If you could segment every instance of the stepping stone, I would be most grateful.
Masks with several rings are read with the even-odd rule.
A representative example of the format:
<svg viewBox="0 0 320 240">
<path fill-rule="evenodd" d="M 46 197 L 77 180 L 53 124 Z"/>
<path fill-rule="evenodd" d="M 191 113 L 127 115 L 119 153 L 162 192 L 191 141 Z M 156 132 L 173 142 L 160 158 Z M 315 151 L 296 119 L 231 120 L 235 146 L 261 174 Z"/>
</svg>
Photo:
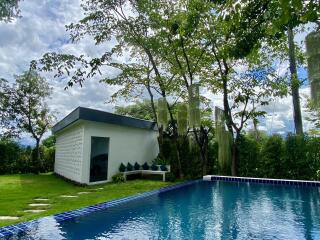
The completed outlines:
<svg viewBox="0 0 320 240">
<path fill-rule="evenodd" d="M 41 203 L 33 203 L 29 204 L 30 207 L 34 207 L 43 206 L 48 206 L 51 204 Z"/>
<path fill-rule="evenodd" d="M 45 198 L 38 198 L 34 199 L 34 201 L 49 201 L 49 199 Z"/>
<path fill-rule="evenodd" d="M 30 209 L 28 210 L 24 210 L 24 212 L 37 213 L 43 212 L 47 210 L 39 209 Z"/>
<path fill-rule="evenodd" d="M 78 198 L 78 196 L 72 195 L 62 195 L 59 197 L 66 198 Z"/>
<path fill-rule="evenodd" d="M 18 220 L 19 218 L 20 217 L 12 216 L 0 216 L 0 220 Z"/>
<path fill-rule="evenodd" d="M 91 192 L 78 192 L 77 194 L 81 195 L 85 194 L 89 194 Z"/>
<path fill-rule="evenodd" d="M 91 189 L 95 191 L 102 190 L 105 188 L 94 188 L 96 189 Z"/>
</svg>

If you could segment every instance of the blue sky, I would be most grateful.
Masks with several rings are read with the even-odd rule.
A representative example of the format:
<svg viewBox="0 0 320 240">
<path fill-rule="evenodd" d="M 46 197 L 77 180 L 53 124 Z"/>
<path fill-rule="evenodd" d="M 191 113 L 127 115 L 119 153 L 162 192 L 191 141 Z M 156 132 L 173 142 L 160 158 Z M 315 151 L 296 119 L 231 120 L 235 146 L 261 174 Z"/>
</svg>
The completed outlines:
<svg viewBox="0 0 320 240">
<path fill-rule="evenodd" d="M 96 47 L 92 39 L 87 38 L 76 44 L 72 44 L 69 39 L 69 35 L 65 30 L 65 25 L 78 20 L 83 16 L 79 0 L 24 0 L 20 5 L 22 17 L 10 23 L 0 23 L 0 76 L 12 82 L 14 74 L 20 74 L 27 69 L 31 60 L 40 58 L 44 53 L 53 51 L 70 53 L 78 55 L 83 54 L 90 56 L 96 56 L 100 52 L 109 49 L 113 46 L 114 42 L 110 42 Z M 63 79 L 59 80 L 53 80 L 50 74 L 46 76 L 53 88 L 53 94 L 49 102 L 50 107 L 56 112 L 58 120 L 78 106 L 89 107 L 113 112 L 115 104 L 106 103 L 110 98 L 111 94 L 115 91 L 116 87 L 108 87 L 102 84 L 98 83 L 97 79 L 92 79 L 85 82 L 83 89 L 77 86 L 65 91 L 64 87 L 66 83 Z M 284 133 L 293 131 L 291 96 L 283 99 L 279 99 L 275 102 L 266 107 L 268 114 L 265 119 L 261 119 L 260 128 L 270 133 L 275 132 Z M 201 92 L 211 100 L 211 106 L 222 106 L 222 99 L 220 95 L 214 95 L 209 92 Z M 304 96 L 309 94 L 309 88 L 307 83 L 301 88 L 302 98 L 301 100 L 302 104 L 303 115 L 306 115 L 304 106 L 306 102 Z M 303 32 L 296 36 L 296 41 L 300 43 L 307 33 Z M 28 136 L 24 136 L 22 140 L 23 144 L 31 144 L 32 142 Z M 304 78 L 307 77 L 306 71 L 300 68 L 299 75 Z M 310 128 L 311 124 L 304 120 L 305 129 Z M 287 65 L 279 67 L 281 71 L 286 71 Z M 117 105 L 129 104 L 127 102 L 118 102 Z M 109 71 L 105 74 L 116 74 L 116 72 Z M 124 56 L 120 61 L 127 61 Z"/>
</svg>

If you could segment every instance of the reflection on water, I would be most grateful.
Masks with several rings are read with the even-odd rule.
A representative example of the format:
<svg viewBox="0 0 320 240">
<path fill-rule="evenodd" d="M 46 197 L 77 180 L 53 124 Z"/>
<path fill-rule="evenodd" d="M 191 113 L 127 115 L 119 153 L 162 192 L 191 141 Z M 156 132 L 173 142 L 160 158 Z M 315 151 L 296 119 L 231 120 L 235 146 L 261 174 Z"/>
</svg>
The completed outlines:
<svg viewBox="0 0 320 240">
<path fill-rule="evenodd" d="M 320 240 L 320 193 L 319 188 L 303 188 L 242 183 L 212 182 L 200 182 L 183 188 L 132 202 L 64 222 L 58 224 L 51 216 L 40 221 L 36 229 L 22 236 L 17 236 L 13 239 L 52 239 L 56 240 L 65 239 L 97 239 L 101 240 L 108 239 L 236 239 L 242 240 L 251 239 L 288 239 L 292 240 L 309 239 Z"/>
</svg>

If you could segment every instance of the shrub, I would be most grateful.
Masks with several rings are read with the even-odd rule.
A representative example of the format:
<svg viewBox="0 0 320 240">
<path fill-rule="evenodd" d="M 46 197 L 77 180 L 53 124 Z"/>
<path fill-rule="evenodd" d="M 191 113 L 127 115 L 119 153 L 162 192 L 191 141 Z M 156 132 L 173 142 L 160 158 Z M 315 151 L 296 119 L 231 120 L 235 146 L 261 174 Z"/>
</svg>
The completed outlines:
<svg viewBox="0 0 320 240">
<path fill-rule="evenodd" d="M 126 168 L 124 164 L 122 163 L 121 162 L 119 169 L 120 172 L 125 172 Z"/>
<path fill-rule="evenodd" d="M 120 183 L 125 182 L 125 177 L 124 179 L 123 173 L 118 173 L 112 176 L 112 181 L 115 183 Z"/>
<path fill-rule="evenodd" d="M 140 168 L 140 166 L 136 161 L 134 165 L 134 170 L 139 170 Z"/>
<path fill-rule="evenodd" d="M 269 138 L 263 146 L 262 149 L 261 156 L 262 154 L 259 171 L 262 176 L 262 177 L 277 178 L 284 178 L 286 175 L 286 167 L 283 160 L 284 152 L 284 147 L 283 138 L 279 135 L 275 134 Z"/>
<path fill-rule="evenodd" d="M 159 165 L 166 165 L 167 163 L 167 161 L 163 158 L 159 157 L 161 156 L 159 154 L 153 161 L 154 164 Z"/>
<path fill-rule="evenodd" d="M 311 174 L 310 169 L 311 171 L 310 166 L 307 162 L 307 157 L 306 153 L 307 153 L 306 149 L 307 145 L 307 139 L 305 135 L 300 135 L 288 134 L 285 141 L 285 156 L 284 160 L 285 162 L 285 166 L 287 170 L 286 174 L 286 178 L 297 179 L 307 179 L 309 178 Z"/>
<path fill-rule="evenodd" d="M 149 166 L 147 162 L 145 162 L 142 166 L 143 170 L 149 170 Z"/>
<path fill-rule="evenodd" d="M 151 165 L 151 170 L 156 171 L 158 170 L 158 166 L 154 164 Z"/>
<path fill-rule="evenodd" d="M 175 175 L 173 173 L 169 172 L 165 174 L 166 180 L 168 182 L 174 182 L 176 179 Z"/>
<path fill-rule="evenodd" d="M 260 147 L 259 142 L 255 139 L 248 137 L 244 135 L 241 135 L 239 141 L 239 176 L 257 176 L 258 166 L 257 164 L 260 156 Z"/>
<path fill-rule="evenodd" d="M 160 167 L 161 171 L 168 171 L 168 167 L 167 169 L 166 165 L 161 165 Z"/>
<path fill-rule="evenodd" d="M 133 169 L 133 165 L 129 162 L 128 161 L 127 167 L 127 171 L 132 171 Z"/>
</svg>

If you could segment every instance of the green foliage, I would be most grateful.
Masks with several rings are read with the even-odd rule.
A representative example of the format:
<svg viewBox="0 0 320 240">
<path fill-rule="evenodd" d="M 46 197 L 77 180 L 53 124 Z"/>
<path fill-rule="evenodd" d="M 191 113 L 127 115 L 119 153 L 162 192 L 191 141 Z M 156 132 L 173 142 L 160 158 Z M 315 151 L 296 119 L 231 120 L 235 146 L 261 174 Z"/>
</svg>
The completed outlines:
<svg viewBox="0 0 320 240">
<path fill-rule="evenodd" d="M 146 120 L 150 120 L 155 121 L 155 116 L 154 116 L 150 101 L 148 100 L 141 101 L 143 102 L 138 101 L 131 105 L 125 106 L 127 107 L 116 106 L 115 109 L 115 113 L 122 115 L 133 117 Z"/>
<path fill-rule="evenodd" d="M 286 139 L 285 144 L 285 153 L 284 157 L 285 165 L 287 166 L 287 170 L 288 172 L 286 173 L 288 178 L 299 179 L 308 179 L 311 175 L 311 168 L 310 170 L 311 165 L 307 164 L 308 159 L 307 158 L 307 151 L 308 153 L 307 146 L 307 137 L 304 135 L 297 135 L 289 134 Z"/>
<path fill-rule="evenodd" d="M 131 163 L 129 161 L 126 168 L 127 171 L 132 171 L 133 169 L 133 167 Z"/>
<path fill-rule="evenodd" d="M 259 142 L 257 140 L 241 135 L 239 141 L 239 147 L 240 151 L 239 152 L 239 160 L 240 158 L 239 165 L 239 176 L 248 176 L 253 177 L 259 175 L 258 169 L 258 165 L 259 161 L 261 147 Z"/>
<path fill-rule="evenodd" d="M 24 168 L 22 163 L 23 163 L 25 159 L 23 158 L 24 152 L 19 145 L 15 142 L 8 140 L 4 140 L 6 141 L 0 141 L 0 174 L 11 173 L 15 173 Z"/>
<path fill-rule="evenodd" d="M 134 165 L 134 170 L 140 170 L 140 166 L 141 168 L 140 163 L 139 165 L 136 161 Z"/>
<path fill-rule="evenodd" d="M 14 18 L 19 17 L 20 9 L 19 11 L 18 4 L 20 0 L 0 0 L 0 21 L 9 22 L 13 20 Z"/>
<path fill-rule="evenodd" d="M 112 182 L 117 183 L 121 183 L 125 182 L 124 174 L 122 173 L 118 173 L 112 176 Z"/>
<path fill-rule="evenodd" d="M 165 175 L 166 181 L 169 182 L 175 182 L 176 180 L 175 174 L 171 173 L 172 172 L 167 172 Z"/>
<path fill-rule="evenodd" d="M 147 162 L 146 162 L 142 165 L 142 169 L 145 170 L 149 170 L 150 167 L 149 166 Z"/>
<path fill-rule="evenodd" d="M 40 150 L 39 148 L 41 139 L 51 126 L 54 119 L 55 118 L 46 104 L 46 100 L 51 95 L 51 89 L 47 81 L 43 78 L 34 70 L 31 69 L 16 77 L 16 82 L 10 87 L 5 88 L 6 92 L 5 93 L 6 98 L 5 105 L 0 108 L 4 108 L 18 133 L 25 132 L 29 134 L 36 142 L 35 152 L 32 158 L 33 161 L 32 168 L 35 174 L 40 168 Z"/>
<path fill-rule="evenodd" d="M 318 180 L 319 182 L 320 178 L 320 168 L 318 171 L 317 169 L 316 176 L 315 180 Z"/>
<path fill-rule="evenodd" d="M 279 135 L 274 135 L 258 140 L 249 135 L 242 135 L 240 138 L 239 150 L 240 148 L 239 175 L 242 176 L 257 177 L 278 178 L 295 179 L 314 180 L 318 179 L 318 171 L 320 168 L 320 137 L 312 137 L 305 135 L 299 135 L 289 134 L 285 139 Z"/>
<path fill-rule="evenodd" d="M 0 140 L 0 174 L 26 173 L 35 172 L 33 171 L 44 173 L 48 172 L 52 172 L 54 167 L 55 151 L 55 146 L 47 147 L 43 145 L 39 146 L 39 151 L 40 157 L 39 164 L 35 165 L 32 158 L 35 152 L 35 150 L 30 147 L 24 148 L 26 147 L 21 146 L 16 142 L 9 139 Z"/>
<path fill-rule="evenodd" d="M 56 140 L 55 136 L 53 135 L 50 136 L 42 141 L 42 145 L 48 148 L 53 147 L 55 146 Z"/>
<path fill-rule="evenodd" d="M 269 138 L 265 144 L 262 149 L 261 156 L 262 161 L 259 170 L 259 175 L 260 173 L 263 177 L 274 178 L 284 178 L 285 174 L 287 168 L 285 167 L 284 160 L 284 145 L 283 138 L 279 135 L 274 135 Z"/>
<path fill-rule="evenodd" d="M 50 147 L 47 147 L 43 145 L 41 146 L 40 147 L 40 170 L 37 172 L 51 172 L 54 170 L 55 152 L 55 148 L 54 146 Z"/>
<path fill-rule="evenodd" d="M 168 161 L 166 159 L 162 158 L 160 158 L 162 157 L 158 155 L 153 161 L 153 164 L 160 165 L 164 165 L 168 164 Z"/>
<path fill-rule="evenodd" d="M 121 172 L 125 172 L 126 171 L 126 167 L 122 162 L 119 167 L 119 171 Z"/>
</svg>

